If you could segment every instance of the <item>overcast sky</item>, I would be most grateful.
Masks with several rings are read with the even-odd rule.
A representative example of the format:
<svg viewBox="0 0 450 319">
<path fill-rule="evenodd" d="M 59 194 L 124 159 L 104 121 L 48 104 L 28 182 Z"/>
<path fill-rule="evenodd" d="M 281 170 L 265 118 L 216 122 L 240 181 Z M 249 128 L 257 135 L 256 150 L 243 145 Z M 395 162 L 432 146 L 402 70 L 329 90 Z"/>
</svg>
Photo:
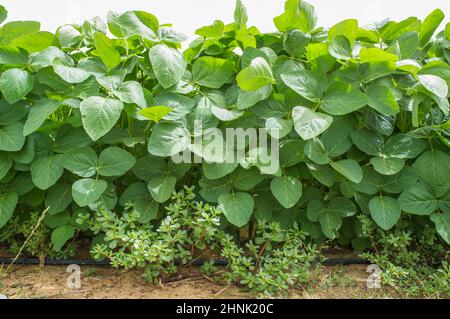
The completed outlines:
<svg viewBox="0 0 450 319">
<path fill-rule="evenodd" d="M 81 22 L 96 15 L 105 18 L 107 11 L 145 10 L 158 16 L 160 23 L 171 23 L 179 30 L 185 33 L 189 38 L 193 38 L 195 29 L 204 25 L 208 25 L 215 19 L 220 19 L 227 23 L 233 21 L 234 0 L 58 0 L 41 0 L 37 1 L 25 0 L 0 0 L 9 12 L 9 20 L 39 20 L 42 24 L 42 28 L 49 31 L 54 31 L 60 25 L 73 22 Z M 435 8 L 440 8 L 447 14 L 446 22 L 450 21 L 450 0 L 309 0 L 316 8 L 320 25 L 328 27 L 346 18 L 356 18 L 365 24 L 388 17 L 394 20 L 398 20 L 411 16 L 416 16 L 422 19 Z M 242 0 L 248 10 L 250 24 L 256 26 L 263 32 L 274 31 L 273 17 L 283 12 L 284 0 Z"/>
</svg>

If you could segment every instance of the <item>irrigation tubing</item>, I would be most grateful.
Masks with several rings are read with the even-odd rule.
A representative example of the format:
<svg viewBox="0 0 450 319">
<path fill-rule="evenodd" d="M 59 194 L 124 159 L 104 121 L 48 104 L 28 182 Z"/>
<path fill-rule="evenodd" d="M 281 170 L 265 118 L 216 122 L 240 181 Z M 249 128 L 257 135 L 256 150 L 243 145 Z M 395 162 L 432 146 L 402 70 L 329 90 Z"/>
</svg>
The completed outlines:
<svg viewBox="0 0 450 319">
<path fill-rule="evenodd" d="M 90 266 L 112 266 L 109 260 L 103 260 L 99 261 L 90 259 L 70 259 L 64 260 L 46 259 L 42 264 L 39 259 L 33 258 L 29 259 L 25 258 L 23 259 L 17 259 L 14 263 L 14 265 L 40 265 L 55 266 L 59 265 L 64 266 L 75 264 L 77 265 Z M 367 265 L 372 263 L 367 260 L 356 258 L 332 258 L 317 262 L 327 266 L 350 265 Z M 13 262 L 13 258 L 0 258 L 0 264 L 7 265 L 11 265 Z M 215 265 L 220 266 L 227 266 L 229 261 L 225 260 L 215 260 Z M 203 260 L 196 260 L 191 264 L 194 266 L 202 266 L 205 261 Z"/>
</svg>

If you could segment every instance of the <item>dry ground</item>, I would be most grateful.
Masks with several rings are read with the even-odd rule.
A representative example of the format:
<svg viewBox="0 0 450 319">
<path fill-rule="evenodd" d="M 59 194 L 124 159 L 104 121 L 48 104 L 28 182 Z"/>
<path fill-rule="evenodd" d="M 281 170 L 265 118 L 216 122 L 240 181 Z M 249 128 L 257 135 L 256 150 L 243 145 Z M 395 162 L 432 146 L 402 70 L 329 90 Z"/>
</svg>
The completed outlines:
<svg viewBox="0 0 450 319">
<path fill-rule="evenodd" d="M 151 285 L 143 279 L 138 271 L 123 271 L 107 267 L 81 267 L 81 289 L 67 289 L 67 282 L 68 274 L 64 266 L 46 266 L 41 268 L 37 266 L 13 266 L 6 275 L 5 272 L 0 273 L 0 293 L 10 298 L 94 298 L 98 299 L 107 298 L 144 298 L 148 299 L 167 298 L 211 298 L 250 298 L 255 297 L 236 286 L 215 283 L 213 279 L 201 275 L 196 268 L 189 272 L 182 272 L 179 277 L 160 285 Z M 390 297 L 382 290 L 369 290 L 366 286 L 366 279 L 368 275 L 366 271 L 367 266 L 361 265 L 322 267 L 315 271 L 315 278 L 311 285 L 301 290 L 290 291 L 289 298 L 361 298 Z"/>
</svg>

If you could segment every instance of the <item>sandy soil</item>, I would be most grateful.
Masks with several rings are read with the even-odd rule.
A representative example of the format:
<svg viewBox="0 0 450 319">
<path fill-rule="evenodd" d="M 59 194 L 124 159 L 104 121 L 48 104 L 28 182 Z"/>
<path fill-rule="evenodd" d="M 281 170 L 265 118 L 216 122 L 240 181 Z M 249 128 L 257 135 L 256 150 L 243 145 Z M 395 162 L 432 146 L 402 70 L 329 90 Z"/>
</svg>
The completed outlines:
<svg viewBox="0 0 450 319">
<path fill-rule="evenodd" d="M 72 289 L 67 287 L 68 274 L 65 267 L 59 266 L 47 266 L 42 268 L 35 266 L 13 266 L 7 274 L 0 273 L 0 293 L 10 298 L 94 298 L 98 299 L 109 298 L 144 298 L 148 299 L 169 298 L 205 298 L 209 299 L 236 298 L 252 298 L 252 295 L 244 291 L 239 287 L 215 283 L 213 279 L 203 276 L 195 269 L 190 272 L 182 272 L 178 277 L 160 285 L 151 285 L 143 279 L 138 271 L 123 271 L 106 267 L 81 267 L 81 289 Z M 341 267 L 322 267 L 318 270 L 311 285 L 301 290 L 290 291 L 290 298 L 359 298 L 386 297 L 381 291 L 367 290 L 366 285 L 366 266 L 361 265 Z"/>
</svg>

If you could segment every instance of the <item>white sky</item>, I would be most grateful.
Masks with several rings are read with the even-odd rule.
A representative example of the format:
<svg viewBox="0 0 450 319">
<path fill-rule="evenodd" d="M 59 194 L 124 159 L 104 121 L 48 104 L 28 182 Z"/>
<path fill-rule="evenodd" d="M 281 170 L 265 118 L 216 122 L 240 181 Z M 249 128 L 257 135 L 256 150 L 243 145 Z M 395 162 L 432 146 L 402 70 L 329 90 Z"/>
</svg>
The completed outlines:
<svg viewBox="0 0 450 319">
<path fill-rule="evenodd" d="M 41 0 L 37 1 L 25 0 L 0 0 L 9 12 L 9 20 L 36 20 L 42 22 L 42 30 L 55 31 L 58 26 L 73 22 L 81 22 L 94 16 L 105 18 L 108 11 L 144 10 L 156 15 L 161 23 L 171 23 L 180 31 L 186 34 L 191 40 L 194 36 L 194 31 L 199 27 L 210 24 L 215 19 L 219 19 L 227 23 L 233 21 L 234 0 L 58 0 Z M 362 25 L 388 17 L 394 20 L 399 20 L 411 16 L 416 16 L 422 19 L 435 8 L 440 8 L 447 16 L 445 22 L 450 21 L 450 0 L 309 0 L 316 8 L 320 25 L 328 27 L 346 18 L 357 18 Z M 284 0 L 242 0 L 248 11 L 250 25 L 255 25 L 263 32 L 276 31 L 272 21 L 273 17 L 283 12 Z"/>
</svg>

